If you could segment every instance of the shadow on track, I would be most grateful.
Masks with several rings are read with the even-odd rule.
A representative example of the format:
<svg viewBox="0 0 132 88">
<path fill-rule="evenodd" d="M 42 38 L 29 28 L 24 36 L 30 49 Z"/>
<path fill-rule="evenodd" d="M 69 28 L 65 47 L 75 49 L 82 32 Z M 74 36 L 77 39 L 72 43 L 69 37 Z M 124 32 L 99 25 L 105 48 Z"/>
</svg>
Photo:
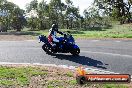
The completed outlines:
<svg viewBox="0 0 132 88">
<path fill-rule="evenodd" d="M 108 69 L 102 65 L 109 65 L 107 64 L 103 64 L 101 61 L 95 60 L 91 58 L 83 56 L 74 56 L 70 55 L 58 54 L 53 54 L 50 56 L 54 56 L 52 57 L 57 58 L 63 60 L 63 59 L 71 61 L 82 65 L 90 66 L 103 69 Z"/>
</svg>

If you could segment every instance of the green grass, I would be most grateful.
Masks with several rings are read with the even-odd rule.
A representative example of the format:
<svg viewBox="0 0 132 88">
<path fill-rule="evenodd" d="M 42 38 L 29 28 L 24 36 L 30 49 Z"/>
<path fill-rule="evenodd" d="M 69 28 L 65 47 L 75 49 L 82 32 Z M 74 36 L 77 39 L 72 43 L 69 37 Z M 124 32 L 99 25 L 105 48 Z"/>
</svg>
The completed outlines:
<svg viewBox="0 0 132 88">
<path fill-rule="evenodd" d="M 47 88 L 63 88 L 63 83 L 62 85 L 63 81 L 64 80 L 50 80 L 47 82 L 48 84 Z"/>
<path fill-rule="evenodd" d="M 132 25 L 115 25 L 110 29 L 101 29 L 105 31 L 91 31 L 93 30 L 89 31 L 80 31 L 84 33 L 80 34 L 72 34 L 77 38 L 132 38 Z"/>
<path fill-rule="evenodd" d="M 47 72 L 34 71 L 31 71 L 31 76 L 37 76 L 41 75 L 39 76 L 47 75 L 49 73 Z"/>
<path fill-rule="evenodd" d="M 49 79 L 48 84 L 60 83 L 62 82 L 58 80 L 50 80 Z"/>
<path fill-rule="evenodd" d="M 132 25 L 130 24 L 126 24 L 124 25 L 112 25 L 114 26 L 110 29 L 101 29 L 104 31 L 99 30 L 101 31 L 97 31 L 92 29 L 91 30 L 89 29 L 86 31 L 72 30 L 66 29 L 62 29 L 60 30 L 65 32 L 66 31 L 70 31 L 72 35 L 76 38 L 132 38 Z M 44 31 L 35 31 L 35 33 L 40 34 L 48 35 L 46 34 L 48 34 L 48 30 Z"/>
<path fill-rule="evenodd" d="M 13 84 L 24 85 L 28 85 L 30 81 L 30 79 L 32 76 L 36 76 L 41 75 L 39 76 L 46 75 L 49 73 L 39 70 L 41 69 L 30 67 L 23 67 L 19 68 L 21 67 L 16 68 L 12 67 L 5 67 L 1 66 L 0 69 L 0 85 L 9 85 Z"/>
<path fill-rule="evenodd" d="M 12 80 L 0 80 L 0 85 L 10 86 L 14 85 L 15 82 Z"/>
<path fill-rule="evenodd" d="M 129 88 L 127 86 L 114 84 L 103 84 L 103 88 Z"/>
<path fill-rule="evenodd" d="M 87 87 L 91 88 L 91 86 L 95 85 L 93 86 L 96 86 L 92 88 L 129 88 L 128 86 L 121 84 L 106 84 L 108 83 L 104 84 L 98 84 L 100 83 L 96 84 L 86 83 L 85 85 L 81 85 L 83 86 L 87 88 Z"/>
<path fill-rule="evenodd" d="M 73 77 L 73 73 L 71 72 L 67 72 L 65 75 L 69 77 Z"/>
<path fill-rule="evenodd" d="M 76 38 L 132 38 L 132 24 L 126 24 L 122 25 L 114 24 L 111 28 L 107 28 L 98 30 L 99 29 L 95 28 L 86 29 L 84 30 L 85 29 L 81 29 L 85 31 L 80 31 L 79 29 L 77 30 L 78 29 L 75 30 L 71 29 L 73 30 L 67 29 L 60 29 L 60 31 L 67 32 L 65 31 L 70 31 L 71 34 Z M 29 29 L 25 28 L 21 33 L 17 33 L 10 31 L 8 31 L 17 35 L 29 35 L 34 38 L 36 38 L 36 36 L 41 35 L 46 35 L 47 37 L 48 33 L 48 28 L 47 30 L 33 31 L 29 31 Z"/>
<path fill-rule="evenodd" d="M 29 67 L 31 66 L 23 67 L 14 67 L 0 66 L 0 85 L 1 87 L 5 87 L 9 88 L 10 86 L 14 87 L 15 86 L 23 87 L 25 86 L 27 87 L 30 83 L 32 77 L 41 77 L 42 79 L 42 83 L 34 84 L 37 85 L 42 85 L 47 88 L 64 88 L 64 86 L 78 86 L 76 79 L 73 77 L 73 73 L 69 72 L 65 73 L 65 75 L 54 75 L 57 79 L 45 81 L 43 77 L 49 76 L 50 75 L 51 77 L 51 74 L 48 75 L 48 73 L 50 73 L 47 69 L 40 67 L 42 68 L 38 67 Z M 120 84 L 98 84 L 101 85 L 97 88 L 128 88 L 127 86 Z M 61 76 L 65 77 L 69 77 L 71 79 L 69 80 L 58 79 L 58 77 L 61 77 Z M 85 88 L 89 87 L 92 85 L 88 83 L 89 84 L 84 85 Z M 98 86 L 97 84 L 94 85 Z"/>
<path fill-rule="evenodd" d="M 48 85 L 47 88 L 54 88 L 54 86 L 50 85 Z"/>
<path fill-rule="evenodd" d="M 76 85 L 77 83 L 77 81 L 75 80 L 70 80 L 69 83 L 71 85 Z"/>
</svg>

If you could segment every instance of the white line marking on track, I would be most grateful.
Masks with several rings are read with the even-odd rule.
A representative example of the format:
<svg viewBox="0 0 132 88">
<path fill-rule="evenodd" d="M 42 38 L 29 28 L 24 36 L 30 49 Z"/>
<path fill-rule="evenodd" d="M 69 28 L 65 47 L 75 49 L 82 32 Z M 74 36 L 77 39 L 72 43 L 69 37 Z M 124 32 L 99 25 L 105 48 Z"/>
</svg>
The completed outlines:
<svg viewBox="0 0 132 88">
<path fill-rule="evenodd" d="M 114 41 L 118 43 L 118 42 L 122 42 L 120 41 Z"/>
<path fill-rule="evenodd" d="M 103 54 L 115 56 L 119 56 L 128 57 L 132 58 L 132 56 L 131 55 L 127 55 L 117 54 L 111 53 L 99 52 L 87 51 L 80 51 L 83 52 L 90 53 Z"/>
<path fill-rule="evenodd" d="M 90 40 L 93 42 L 97 42 L 101 40 L 99 40 Z"/>
<path fill-rule="evenodd" d="M 12 64 L 17 65 L 19 64 L 24 65 L 30 65 L 30 63 L 18 63 L 6 62 L 0 62 L 0 65 L 8 65 Z"/>
</svg>

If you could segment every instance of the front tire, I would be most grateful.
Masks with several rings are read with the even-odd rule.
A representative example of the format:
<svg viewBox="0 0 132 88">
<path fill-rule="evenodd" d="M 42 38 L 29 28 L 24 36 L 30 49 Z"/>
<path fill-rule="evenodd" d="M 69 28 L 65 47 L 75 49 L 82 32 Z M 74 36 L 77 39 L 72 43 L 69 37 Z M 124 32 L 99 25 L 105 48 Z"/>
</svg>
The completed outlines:
<svg viewBox="0 0 132 88">
<path fill-rule="evenodd" d="M 76 49 L 75 49 L 72 51 L 70 53 L 75 56 L 78 56 L 80 52 L 80 49 L 78 48 Z"/>
</svg>

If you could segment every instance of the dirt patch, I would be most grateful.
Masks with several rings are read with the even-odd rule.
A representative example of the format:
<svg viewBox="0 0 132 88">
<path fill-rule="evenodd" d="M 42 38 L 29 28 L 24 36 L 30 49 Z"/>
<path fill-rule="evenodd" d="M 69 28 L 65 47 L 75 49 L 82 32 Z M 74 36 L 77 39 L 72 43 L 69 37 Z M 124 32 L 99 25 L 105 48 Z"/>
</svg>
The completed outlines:
<svg viewBox="0 0 132 88">
<path fill-rule="evenodd" d="M 0 35 L 0 41 L 20 41 L 27 40 L 31 40 L 35 39 L 35 38 L 29 35 Z"/>
</svg>

